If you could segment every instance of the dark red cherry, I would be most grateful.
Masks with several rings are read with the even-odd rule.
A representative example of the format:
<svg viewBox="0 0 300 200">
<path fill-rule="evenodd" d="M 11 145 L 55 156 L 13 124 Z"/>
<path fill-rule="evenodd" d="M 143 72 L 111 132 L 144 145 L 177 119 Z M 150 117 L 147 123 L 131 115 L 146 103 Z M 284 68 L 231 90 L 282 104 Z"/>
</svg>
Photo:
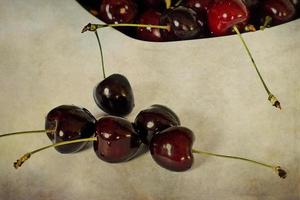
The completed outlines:
<svg viewBox="0 0 300 200">
<path fill-rule="evenodd" d="M 272 19 L 272 25 L 277 25 L 290 21 L 294 19 L 296 15 L 296 10 L 293 4 L 290 0 L 263 0 L 261 4 L 260 5 L 263 18 L 266 16 L 270 16 Z"/>
<path fill-rule="evenodd" d="M 135 128 L 140 137 L 145 144 L 149 145 L 151 140 L 154 135 L 172 126 L 178 126 L 180 125 L 180 121 L 176 114 L 170 109 L 168 107 L 161 105 L 153 105 L 148 108 L 141 111 L 139 113 L 136 117 L 134 123 Z"/>
<path fill-rule="evenodd" d="M 170 25 L 171 28 L 170 31 L 164 30 L 162 31 L 164 40 L 172 41 L 173 40 L 181 40 L 192 39 L 202 37 L 204 30 L 204 28 L 200 26 L 200 25 L 197 20 L 197 14 L 193 9 L 181 6 L 180 6 L 178 7 L 172 8 L 167 10 L 162 16 L 160 20 L 161 25 Z"/>
<path fill-rule="evenodd" d="M 134 0 L 102 0 L 100 8 L 100 19 L 107 23 L 111 24 L 118 23 L 132 23 L 137 14 L 138 11 L 137 6 Z"/>
<path fill-rule="evenodd" d="M 161 9 L 166 8 L 165 0 L 144 0 L 143 2 L 145 7 L 148 8 L 152 8 Z"/>
<path fill-rule="evenodd" d="M 242 0 L 216 0 L 209 9 L 208 16 L 208 20 L 209 28 L 213 36 L 220 36 L 227 35 L 232 33 L 232 29 L 235 25 L 240 28 L 243 28 L 244 25 L 246 25 L 249 18 L 249 13 L 247 8 Z"/>
<path fill-rule="evenodd" d="M 171 127 L 159 133 L 154 136 L 151 141 L 150 146 L 150 150 L 152 157 L 156 162 L 156 163 L 165 168 L 174 171 L 183 171 L 187 170 L 192 167 L 193 161 L 192 147 L 194 139 L 194 135 L 192 131 L 184 127 Z"/>
<path fill-rule="evenodd" d="M 127 161 L 134 157 L 137 153 L 141 144 L 141 141 L 134 129 L 131 123 L 127 120 L 119 117 L 111 116 L 106 116 L 98 120 L 96 124 L 96 133 L 97 141 L 94 141 L 94 150 L 97 156 L 104 161 L 113 163 Z"/>
<path fill-rule="evenodd" d="M 47 114 L 45 123 L 45 127 L 47 135 L 52 142 L 55 143 L 72 140 L 91 137 L 95 132 L 95 126 L 96 120 L 90 112 L 84 108 L 79 107 L 72 105 L 62 105 L 53 109 Z M 82 143 L 70 144 L 66 145 L 57 147 L 54 148 L 61 153 L 71 153 L 76 152 L 80 150 L 85 146 L 86 142 L 80 142 Z"/>
<path fill-rule="evenodd" d="M 133 94 L 132 89 L 128 80 L 126 77 L 120 74 L 113 74 L 108 77 L 107 77 L 96 86 L 94 90 L 94 99 L 97 105 L 105 112 L 112 115 L 120 116 L 124 116 L 128 114 L 133 110 L 134 104 L 134 98 Z"/>
<path fill-rule="evenodd" d="M 185 6 L 191 8 L 198 13 L 202 13 L 203 12 L 207 13 L 209 8 L 212 4 L 215 1 L 213 0 L 186 0 L 185 2 Z"/>
<path fill-rule="evenodd" d="M 144 28 L 140 27 L 138 28 L 137 29 L 137 35 L 138 39 L 144 40 L 147 41 L 154 41 L 158 42 L 163 41 L 163 40 L 160 29 L 154 28 Z M 139 24 L 144 24 L 159 25 L 160 23 L 160 21 L 161 13 L 157 11 L 151 9 L 144 12 L 140 17 L 138 21 Z"/>
<path fill-rule="evenodd" d="M 260 0 L 243 0 L 248 9 L 250 9 L 254 7 L 257 7 L 260 2 Z M 253 13 L 254 15 L 256 14 L 254 13 Z"/>
</svg>

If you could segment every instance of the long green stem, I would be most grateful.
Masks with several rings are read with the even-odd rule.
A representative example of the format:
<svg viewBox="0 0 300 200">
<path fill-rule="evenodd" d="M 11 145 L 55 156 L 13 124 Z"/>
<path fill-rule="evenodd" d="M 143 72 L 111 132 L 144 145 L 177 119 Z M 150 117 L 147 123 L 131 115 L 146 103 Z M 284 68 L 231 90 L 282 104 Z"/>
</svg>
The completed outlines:
<svg viewBox="0 0 300 200">
<path fill-rule="evenodd" d="M 95 34 L 97 39 L 100 52 L 101 59 L 102 71 L 104 80 L 106 77 L 105 72 L 104 61 L 102 48 L 99 36 L 98 35 L 97 30 L 95 30 Z"/>
<path fill-rule="evenodd" d="M 11 136 L 16 135 L 26 134 L 37 133 L 42 133 L 47 131 L 49 130 L 46 130 L 42 129 L 44 130 L 40 130 L 26 131 L 22 131 L 9 133 L 0 135 L 0 138 L 3 137 Z"/>
<path fill-rule="evenodd" d="M 287 173 L 279 166 L 275 166 L 261 162 L 253 160 L 246 158 L 235 156 L 219 154 L 209 152 L 205 151 L 197 150 L 193 149 L 192 152 L 195 153 L 204 155 L 208 156 L 212 156 L 226 158 L 232 159 L 245 161 L 248 162 L 262 166 L 269 168 L 270 168 L 276 172 L 281 178 L 286 178 Z"/>
<path fill-rule="evenodd" d="M 95 137 L 91 138 L 84 138 L 75 140 L 65 141 L 57 143 L 43 147 L 27 153 L 25 154 L 19 159 L 15 162 L 14 161 L 14 166 L 16 169 L 22 166 L 23 163 L 27 160 L 34 154 L 38 152 L 42 151 L 49 148 L 56 147 L 64 145 L 76 143 L 83 142 L 91 141 L 95 141 L 98 139 Z"/>
<path fill-rule="evenodd" d="M 260 73 L 252 55 L 244 39 L 240 33 L 240 32 L 236 26 L 233 26 L 234 31 L 236 32 L 240 39 L 247 52 L 247 53 L 251 60 L 251 62 L 257 73 L 268 95 L 268 99 L 271 103 L 274 106 L 280 109 L 281 109 L 281 107 L 280 103 L 276 97 L 271 93 L 266 84 L 263 78 Z"/>
<path fill-rule="evenodd" d="M 126 23 L 116 24 L 93 24 L 89 23 L 83 28 L 81 32 L 83 33 L 87 31 L 95 31 L 100 28 L 111 27 L 133 27 L 150 28 L 156 28 L 161 29 L 170 30 L 170 26 L 168 25 L 160 25 L 142 24 L 130 24 Z"/>
</svg>

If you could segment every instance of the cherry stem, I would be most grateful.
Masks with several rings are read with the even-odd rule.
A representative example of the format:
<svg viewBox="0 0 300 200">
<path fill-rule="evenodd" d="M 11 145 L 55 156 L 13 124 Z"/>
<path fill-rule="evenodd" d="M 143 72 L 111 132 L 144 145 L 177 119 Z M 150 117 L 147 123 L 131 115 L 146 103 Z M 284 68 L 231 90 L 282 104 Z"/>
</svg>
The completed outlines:
<svg viewBox="0 0 300 200">
<path fill-rule="evenodd" d="M 263 79 L 260 73 L 252 55 L 244 39 L 241 34 L 236 25 L 234 25 L 233 28 L 235 32 L 236 32 L 240 39 L 247 52 L 249 57 L 250 57 L 252 63 L 261 81 L 268 95 L 268 99 L 271 103 L 271 104 L 277 108 L 281 109 L 281 107 L 280 103 L 276 97 L 271 93 Z"/>
<path fill-rule="evenodd" d="M 174 7 L 178 7 L 182 2 L 182 0 L 178 0 L 174 6 Z"/>
<path fill-rule="evenodd" d="M 151 28 L 164 29 L 170 31 L 170 26 L 168 25 L 160 25 L 142 24 L 130 24 L 126 23 L 114 24 L 93 24 L 89 23 L 83 28 L 81 32 L 83 33 L 87 31 L 95 31 L 100 28 L 111 27 L 134 27 Z"/>
<path fill-rule="evenodd" d="M 32 130 L 34 131 L 30 130 L 32 131 L 22 131 L 9 133 L 0 135 L 0 138 L 3 137 L 11 136 L 16 135 L 26 134 L 37 133 L 47 132 L 49 130 Z"/>
<path fill-rule="evenodd" d="M 241 157 L 228 155 L 219 154 L 203 151 L 192 149 L 192 152 L 195 153 L 204 155 L 209 156 L 221 157 L 226 158 L 232 159 L 245 161 L 248 162 L 255 164 L 256 164 L 273 169 L 280 177 L 281 178 L 286 178 L 287 174 L 285 170 L 284 170 L 279 166 L 275 166 L 264 163 L 249 159 Z"/>
<path fill-rule="evenodd" d="M 270 25 L 272 21 L 272 17 L 270 16 L 266 16 L 264 20 L 264 23 L 261 27 L 260 25 L 260 30 L 264 30 L 266 28 Z"/>
<path fill-rule="evenodd" d="M 69 144 L 77 143 L 82 142 L 91 141 L 95 141 L 98 139 L 95 137 L 91 138 L 85 138 L 61 142 L 46 146 L 35 150 L 27 153 L 25 154 L 15 162 L 14 163 L 14 168 L 17 169 L 22 166 L 23 163 L 27 160 L 34 154 L 38 152 L 42 151 L 49 148 L 61 146 Z"/>
<path fill-rule="evenodd" d="M 97 32 L 97 30 L 95 30 L 95 34 L 97 39 L 100 52 L 101 59 L 102 71 L 104 80 L 106 78 L 105 71 L 104 63 L 103 54 L 102 48 L 99 36 Z"/>
<path fill-rule="evenodd" d="M 171 5 L 172 0 L 165 0 L 166 8 L 167 9 L 168 9 L 172 6 Z"/>
</svg>

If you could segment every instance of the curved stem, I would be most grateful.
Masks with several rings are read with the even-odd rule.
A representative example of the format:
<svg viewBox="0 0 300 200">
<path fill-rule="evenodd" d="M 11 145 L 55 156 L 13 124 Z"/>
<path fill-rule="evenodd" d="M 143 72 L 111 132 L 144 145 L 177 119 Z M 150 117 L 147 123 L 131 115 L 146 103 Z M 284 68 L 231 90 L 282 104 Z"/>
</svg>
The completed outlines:
<svg viewBox="0 0 300 200">
<path fill-rule="evenodd" d="M 130 24 L 126 23 L 116 24 L 93 24 L 89 23 L 83 28 L 81 32 L 83 33 L 87 31 L 95 31 L 100 28 L 111 27 L 134 27 L 151 28 L 164 29 L 169 31 L 170 30 L 170 26 L 168 25 L 160 25 L 142 24 Z"/>
<path fill-rule="evenodd" d="M 22 166 L 23 163 L 31 157 L 31 155 L 49 148 L 56 147 L 69 144 L 82 142 L 91 141 L 95 141 L 98 139 L 95 137 L 91 138 L 84 138 L 75 140 L 65 141 L 57 143 L 40 148 L 32 151 L 25 154 L 15 162 L 14 161 L 14 166 L 16 169 Z"/>
<path fill-rule="evenodd" d="M 9 133 L 0 135 L 0 138 L 3 137 L 11 136 L 16 135 L 27 134 L 36 133 L 40 133 L 48 131 L 49 130 L 46 130 L 42 129 L 44 130 L 40 130 L 26 131 L 22 131 Z"/>
<path fill-rule="evenodd" d="M 259 71 L 254 59 L 245 41 L 237 27 L 238 26 L 233 26 L 234 31 L 236 32 L 240 39 L 247 52 L 249 57 L 250 57 L 251 61 L 251 62 L 257 73 L 268 95 L 268 99 L 272 104 L 274 106 L 280 109 L 281 109 L 281 107 L 280 103 L 276 97 L 271 93 L 266 84 L 264 80 Z"/>
<path fill-rule="evenodd" d="M 102 71 L 104 80 L 106 78 L 105 71 L 104 63 L 103 54 L 102 48 L 99 36 L 98 35 L 97 30 L 95 30 L 95 34 L 97 39 L 100 52 L 101 59 Z"/>
<path fill-rule="evenodd" d="M 204 155 L 211 156 L 219 157 L 232 159 L 245 161 L 248 162 L 262 166 L 269 168 L 270 168 L 276 172 L 281 178 L 286 178 L 287 173 L 283 169 L 282 170 L 280 166 L 276 166 L 272 165 L 257 161 L 250 159 L 237 156 L 226 155 L 213 153 L 205 151 L 197 150 L 193 149 L 192 152 L 195 153 Z"/>
</svg>

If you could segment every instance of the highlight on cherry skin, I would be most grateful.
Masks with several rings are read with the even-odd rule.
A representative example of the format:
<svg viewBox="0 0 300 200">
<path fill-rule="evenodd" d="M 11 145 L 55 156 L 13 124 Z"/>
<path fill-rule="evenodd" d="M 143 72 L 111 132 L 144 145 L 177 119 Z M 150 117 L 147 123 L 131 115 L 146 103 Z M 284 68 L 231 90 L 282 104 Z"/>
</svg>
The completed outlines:
<svg viewBox="0 0 300 200">
<path fill-rule="evenodd" d="M 55 144 L 61 142 L 74 140 L 79 139 L 88 138 L 94 135 L 96 119 L 94 117 L 87 109 L 73 105 L 61 105 L 56 107 L 49 111 L 45 119 L 45 129 L 29 131 L 22 131 L 16 132 L 0 135 L 0 137 L 4 137 L 25 134 L 42 133 L 46 133 L 48 137 L 54 145 Z M 69 153 L 73 153 L 79 151 L 84 148 L 87 142 L 82 142 L 61 146 L 54 147 L 57 151 L 64 154 Z"/>
</svg>

